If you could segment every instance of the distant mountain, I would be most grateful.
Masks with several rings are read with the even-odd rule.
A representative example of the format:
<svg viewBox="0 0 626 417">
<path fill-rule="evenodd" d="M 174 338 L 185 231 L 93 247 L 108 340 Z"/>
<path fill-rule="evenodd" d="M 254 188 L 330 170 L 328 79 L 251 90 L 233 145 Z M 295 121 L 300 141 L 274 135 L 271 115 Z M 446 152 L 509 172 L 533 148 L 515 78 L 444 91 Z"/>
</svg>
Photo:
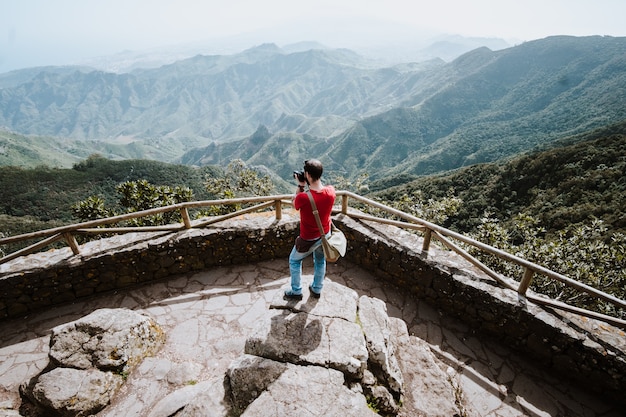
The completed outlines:
<svg viewBox="0 0 626 417">
<path fill-rule="evenodd" d="M 328 37 L 327 42 L 309 41 L 293 42 L 299 37 L 294 35 L 294 27 L 287 27 L 273 33 L 251 33 L 247 35 L 230 37 L 219 39 L 172 45 L 145 50 L 133 51 L 127 50 L 116 54 L 87 59 L 80 62 L 81 65 L 105 72 L 128 73 L 138 69 L 156 68 L 199 55 L 235 55 L 253 45 L 264 43 L 258 39 L 273 39 L 285 53 L 301 52 L 313 49 L 324 50 L 336 49 L 333 45 L 332 36 Z M 492 50 L 499 50 L 513 46 L 510 42 L 497 38 L 466 37 L 458 35 L 439 35 L 419 33 L 410 30 L 395 36 L 395 39 L 387 39 L 383 36 L 378 36 L 370 31 L 364 36 L 344 47 L 352 50 L 374 62 L 380 67 L 409 62 L 420 62 L 436 59 L 441 59 L 448 62 L 467 52 L 480 47 L 486 47 Z M 348 22 L 337 22 L 337 27 L 345 27 Z M 288 38 L 283 37 L 285 33 L 289 34 Z M 302 39 L 306 39 L 308 35 L 303 35 Z M 385 32 L 393 28 L 389 27 Z"/>
<path fill-rule="evenodd" d="M 407 38 L 404 42 L 391 43 L 374 46 L 355 48 L 355 51 L 366 56 L 378 57 L 378 59 L 391 64 L 401 62 L 420 62 L 435 59 L 440 59 L 449 62 L 470 51 L 478 48 L 485 47 L 495 51 L 511 47 L 511 44 L 502 39 L 496 38 L 481 38 L 465 37 L 457 35 L 441 35 L 423 40 Z"/>
<path fill-rule="evenodd" d="M 62 75 L 70 74 L 78 71 L 88 73 L 93 71 L 93 68 L 81 66 L 45 66 L 43 67 L 35 67 L 12 71 L 0 74 L 0 89 L 11 88 L 16 87 L 29 82 L 38 75 L 43 72 Z"/>
<path fill-rule="evenodd" d="M 114 155 L 105 150 L 103 156 L 124 157 L 124 147 L 144 153 L 146 158 L 200 165 L 208 163 L 226 164 L 235 157 L 252 164 L 264 165 L 281 175 L 300 165 L 303 158 L 315 155 L 327 161 L 328 169 L 348 176 L 368 171 L 373 181 L 393 176 L 406 178 L 504 158 L 565 136 L 626 120 L 626 38 L 558 36 L 530 42 L 496 52 L 482 46 L 446 64 L 442 59 L 382 67 L 349 50 L 314 49 L 302 50 L 303 45 L 295 46 L 292 53 L 269 43 L 233 55 L 197 56 L 153 69 L 136 70 L 128 74 L 50 70 L 13 74 L 0 91 L 0 125 L 22 134 L 51 136 L 115 144 Z"/>
<path fill-rule="evenodd" d="M 626 120 L 626 39 L 605 37 L 553 37 L 494 52 L 481 47 L 448 64 L 425 70 L 400 72 L 393 69 L 379 70 L 342 87 L 327 92 L 325 108 L 350 102 L 361 90 L 382 101 L 381 110 L 388 106 L 390 110 L 356 121 L 353 126 L 332 138 L 303 136 L 295 131 L 287 140 L 285 132 L 264 138 L 263 145 L 249 146 L 254 137 L 223 145 L 214 144 L 202 151 L 196 150 L 180 159 L 185 163 L 211 163 L 222 164 L 235 157 L 241 157 L 251 163 L 270 161 L 277 172 L 290 173 L 286 163 L 292 164 L 306 155 L 317 155 L 327 162 L 328 169 L 347 175 L 367 172 L 373 180 L 397 176 L 407 178 L 443 171 L 483 162 L 497 161 L 563 137 Z M 299 156 L 286 155 L 287 149 L 292 150 L 301 149 Z M 279 152 L 286 142 L 291 146 Z M 361 114 L 367 114 L 367 108 L 362 107 Z"/>
<path fill-rule="evenodd" d="M 393 110 L 361 121 L 334 140 L 328 154 L 341 161 L 352 158 L 354 165 L 341 164 L 345 170 L 364 169 L 377 178 L 408 173 L 418 175 L 438 172 L 483 162 L 493 161 L 516 154 L 564 136 L 578 133 L 626 120 L 626 38 L 586 38 L 554 37 L 495 52 L 482 48 L 466 54 L 438 71 L 447 75 L 440 78 L 449 82 L 440 84 L 441 89 L 429 96 L 408 102 L 411 107 Z M 382 154 L 389 161 L 381 163 Z"/>
<path fill-rule="evenodd" d="M 286 54 L 274 45 L 263 45 L 233 56 L 198 56 L 156 69 L 135 71 L 131 74 L 114 74 L 95 71 L 88 73 L 77 71 L 66 73 L 43 70 L 21 84 L 0 90 L 0 124 L 18 133 L 56 136 L 85 140 L 106 140 L 122 138 L 144 141 L 156 147 L 174 139 L 181 141 L 180 154 L 189 148 L 214 140 L 223 141 L 251 134 L 261 124 L 271 125 L 285 115 L 303 114 L 307 117 L 343 119 L 343 128 L 348 127 L 365 109 L 375 114 L 378 104 L 368 103 L 370 93 L 358 92 L 349 103 L 333 103 L 325 96 L 339 86 L 364 84 L 359 79 L 377 71 L 365 68 L 367 61 L 347 50 L 315 50 Z M 327 104 L 333 105 L 328 109 L 322 108 Z"/>
</svg>

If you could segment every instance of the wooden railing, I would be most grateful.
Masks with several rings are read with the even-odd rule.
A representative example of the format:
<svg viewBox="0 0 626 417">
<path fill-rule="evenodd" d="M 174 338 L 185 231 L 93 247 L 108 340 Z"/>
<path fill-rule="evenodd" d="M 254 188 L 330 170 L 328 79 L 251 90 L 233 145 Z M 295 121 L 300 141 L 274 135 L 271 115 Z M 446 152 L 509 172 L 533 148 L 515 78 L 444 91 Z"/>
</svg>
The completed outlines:
<svg viewBox="0 0 626 417">
<path fill-rule="evenodd" d="M 25 248 L 7 255 L 0 259 L 0 264 L 34 252 L 60 240 L 65 240 L 75 255 L 80 254 L 80 248 L 76 240 L 75 236 L 79 234 L 103 234 L 137 232 L 157 232 L 178 231 L 186 229 L 203 227 L 247 213 L 266 209 L 273 206 L 277 220 L 282 219 L 282 204 L 291 204 L 292 195 L 277 195 L 273 196 L 267 196 L 240 198 L 221 200 L 211 200 L 187 202 L 100 219 L 23 234 L 4 238 L 0 238 L 0 246 L 41 238 L 42 240 Z M 182 223 L 178 223 L 159 226 L 113 227 L 101 227 L 143 217 L 152 216 L 173 211 L 179 211 L 182 218 Z M 189 209 L 207 208 L 213 206 L 226 205 L 249 204 L 252 203 L 261 203 L 256 205 L 235 211 L 224 215 L 214 216 L 192 221 L 189 214 Z"/>
<path fill-rule="evenodd" d="M 372 200 L 347 191 L 337 193 L 342 196 L 342 205 L 341 212 L 353 218 L 384 223 L 404 228 L 422 231 L 424 235 L 422 251 L 428 252 L 432 238 L 436 238 L 446 247 L 455 252 L 477 267 L 504 287 L 517 292 L 519 296 L 520 302 L 524 303 L 529 300 L 536 304 L 551 306 L 555 308 L 608 322 L 622 328 L 626 328 L 626 320 L 573 306 L 559 301 L 527 293 L 534 274 L 540 274 L 614 305 L 619 308 L 626 309 L 626 301 L 524 259 L 500 250 L 468 237 Z M 453 239 L 478 249 L 479 251 L 493 255 L 503 260 L 520 266 L 524 270 L 519 285 L 515 286 L 505 277 L 489 268 L 450 239 Z M 347 213 L 348 197 L 398 217 L 406 221 L 397 221 L 355 213 Z"/>
<path fill-rule="evenodd" d="M 626 328 L 626 320 L 573 306 L 550 298 L 529 294 L 527 291 L 535 274 L 539 274 L 614 305 L 618 308 L 626 309 L 626 301 L 519 257 L 497 249 L 468 237 L 372 200 L 348 191 L 338 191 L 336 196 L 341 197 L 341 208 L 333 210 L 334 214 L 341 213 L 355 219 L 381 223 L 422 232 L 424 236 L 422 250 L 427 255 L 433 238 L 477 267 L 504 287 L 517 292 L 521 303 L 532 302 L 604 321 L 622 328 Z M 0 239 L 0 245 L 7 245 L 13 243 L 42 238 L 39 242 L 0 258 L 0 264 L 36 251 L 57 241 L 65 240 L 75 255 L 80 254 L 80 246 L 75 238 L 76 234 L 101 234 L 154 231 L 159 232 L 175 231 L 206 226 L 247 213 L 267 209 L 273 206 L 277 220 L 282 219 L 282 206 L 291 204 L 292 195 L 267 196 L 188 202 L 60 227 Z M 510 280 L 488 267 L 453 241 L 458 241 L 521 267 L 523 272 L 519 285 L 513 285 Z M 133 219 L 179 210 L 183 222 L 161 226 L 123 227 L 101 227 Z M 192 221 L 188 210 L 221 205 L 253 204 L 258 204 L 223 215 L 207 217 Z M 401 221 L 368 215 L 356 210 L 349 210 L 349 199 L 385 212 L 403 220 Z"/>
</svg>

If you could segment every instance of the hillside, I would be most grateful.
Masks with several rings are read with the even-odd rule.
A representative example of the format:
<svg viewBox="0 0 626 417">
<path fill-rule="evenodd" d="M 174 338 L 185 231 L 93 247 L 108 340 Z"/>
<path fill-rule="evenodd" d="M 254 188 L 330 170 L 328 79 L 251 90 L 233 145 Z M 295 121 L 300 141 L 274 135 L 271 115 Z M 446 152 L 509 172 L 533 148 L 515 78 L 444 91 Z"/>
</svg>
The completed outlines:
<svg viewBox="0 0 626 417">
<path fill-rule="evenodd" d="M 379 89 L 384 87 L 389 100 L 395 99 L 398 106 L 378 114 L 358 120 L 353 126 L 333 137 L 306 136 L 296 131 L 275 133 L 268 124 L 269 134 L 261 138 L 253 136 L 225 144 L 215 143 L 184 155 L 180 160 L 184 163 L 202 164 L 206 162 L 224 164 L 236 157 L 252 164 L 272 162 L 267 166 L 278 172 L 289 172 L 289 164 L 314 154 L 326 162 L 329 170 L 352 176 L 366 172 L 375 180 L 402 175 L 409 177 L 440 172 L 484 162 L 496 161 L 554 141 L 561 137 L 584 132 L 626 119 L 626 76 L 626 39 L 594 37 L 584 38 L 554 37 L 495 52 L 482 48 L 468 53 L 449 64 L 427 71 L 396 74 L 403 81 L 386 84 L 380 79 L 375 80 Z M 338 99 L 348 100 L 355 92 L 338 87 L 330 94 Z M 361 85 L 357 90 L 369 92 L 374 90 Z"/>
<path fill-rule="evenodd" d="M 139 159 L 160 160 L 167 159 L 171 154 L 169 149 L 165 147 L 157 147 L 149 146 L 142 142 L 126 141 L 122 140 L 116 141 L 84 141 L 47 136 L 43 137 L 32 135 L 27 136 L 0 129 L 0 166 L 12 166 L 26 168 L 31 168 L 39 166 L 44 166 L 58 168 L 68 168 L 94 154 L 106 155 L 108 159 L 117 160 Z M 167 145 L 174 146 L 174 142 Z"/>
<path fill-rule="evenodd" d="M 561 139 L 545 149 L 527 153 L 504 162 L 479 164 L 444 174 L 420 177 L 401 186 L 388 188 L 384 182 L 371 184 L 378 189 L 373 195 L 384 200 L 395 200 L 398 196 L 420 190 L 426 197 L 438 199 L 443 197 L 452 189 L 463 201 L 460 212 L 448 221 L 448 226 L 462 232 L 473 231 L 486 211 L 493 213 L 499 219 L 506 222 L 518 213 L 526 213 L 538 218 L 549 233 L 564 230 L 573 225 L 591 222 L 594 217 L 603 220 L 611 232 L 626 232 L 626 121 L 614 125 L 576 136 Z"/>
<path fill-rule="evenodd" d="M 215 176 L 217 171 L 214 167 L 196 168 L 145 160 L 135 160 L 113 161 L 94 156 L 75 165 L 73 169 L 50 168 L 45 166 L 29 169 L 10 167 L 0 167 L 0 202 L 0 232 L 11 234 L 18 234 L 75 222 L 70 207 L 74 204 L 93 195 L 103 198 L 109 207 L 115 207 L 119 198 L 114 187 L 123 182 L 144 179 L 155 185 L 184 186 L 192 188 L 196 201 L 210 198 L 204 185 L 206 175 Z"/>
<path fill-rule="evenodd" d="M 190 164 L 214 163 L 225 165 L 236 157 L 281 173 L 291 171 L 293 162 L 315 155 L 328 162 L 328 169 L 353 176 L 367 171 L 375 180 L 400 174 L 416 176 L 504 158 L 562 137 L 615 123 L 626 119 L 626 38 L 556 36 L 493 52 L 486 48 L 478 48 L 449 63 L 438 60 L 380 68 L 351 51 L 319 49 L 291 52 L 267 44 L 234 55 L 198 56 L 157 68 L 116 74 L 80 69 L 65 71 L 44 68 L 3 77 L 0 93 L 0 125 L 20 134 L 67 138 L 87 144 L 97 140 L 103 144 L 98 151 L 109 158 L 142 158 Z M 263 125 L 271 135 L 261 140 L 253 135 Z M 288 146 L 289 157 L 276 158 L 277 149 L 283 153 Z"/>
<path fill-rule="evenodd" d="M 213 140 L 223 141 L 253 132 L 260 123 L 272 123 L 285 114 L 299 114 L 317 95 L 373 71 L 361 68 L 363 59 L 350 52 L 313 50 L 287 54 L 274 45 L 264 45 L 232 56 L 197 56 L 155 69 L 141 70 L 126 74 L 116 74 L 94 71 L 87 73 L 77 70 L 70 73 L 43 69 L 27 81 L 0 90 L 0 124 L 20 133 L 57 136 L 85 140 L 103 140 L 126 138 L 145 142 L 156 147 L 175 140 L 179 148 L 178 155 L 191 147 Z M 364 108 L 360 107 L 346 108 L 341 112 L 331 109 L 307 116 L 322 118 L 335 114 L 343 118 L 357 116 Z M 343 128 L 350 123 L 344 121 Z"/>
</svg>

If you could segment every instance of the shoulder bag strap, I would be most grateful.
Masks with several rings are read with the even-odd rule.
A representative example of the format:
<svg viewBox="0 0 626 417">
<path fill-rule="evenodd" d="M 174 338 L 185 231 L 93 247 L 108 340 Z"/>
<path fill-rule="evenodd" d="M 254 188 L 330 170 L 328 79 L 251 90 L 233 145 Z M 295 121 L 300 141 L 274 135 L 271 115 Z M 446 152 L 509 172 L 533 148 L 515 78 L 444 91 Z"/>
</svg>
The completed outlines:
<svg viewBox="0 0 626 417">
<path fill-rule="evenodd" d="M 322 239 L 325 239 L 325 235 L 324 231 L 319 215 L 314 199 L 310 190 L 306 192 L 308 193 L 307 194 L 311 203 L 313 213 L 315 217 L 321 236 Z"/>
</svg>

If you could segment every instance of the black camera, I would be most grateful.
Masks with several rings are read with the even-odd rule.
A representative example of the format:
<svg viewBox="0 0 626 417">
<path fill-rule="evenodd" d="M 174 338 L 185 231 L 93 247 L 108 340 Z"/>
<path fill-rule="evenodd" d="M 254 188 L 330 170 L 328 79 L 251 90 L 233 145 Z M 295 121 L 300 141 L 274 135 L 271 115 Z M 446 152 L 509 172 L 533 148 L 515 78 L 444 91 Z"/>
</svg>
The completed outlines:
<svg viewBox="0 0 626 417">
<path fill-rule="evenodd" d="M 304 175 L 304 171 L 300 170 L 302 171 L 293 171 L 294 178 L 298 178 L 296 179 L 300 182 L 306 182 L 305 176 Z"/>
</svg>

